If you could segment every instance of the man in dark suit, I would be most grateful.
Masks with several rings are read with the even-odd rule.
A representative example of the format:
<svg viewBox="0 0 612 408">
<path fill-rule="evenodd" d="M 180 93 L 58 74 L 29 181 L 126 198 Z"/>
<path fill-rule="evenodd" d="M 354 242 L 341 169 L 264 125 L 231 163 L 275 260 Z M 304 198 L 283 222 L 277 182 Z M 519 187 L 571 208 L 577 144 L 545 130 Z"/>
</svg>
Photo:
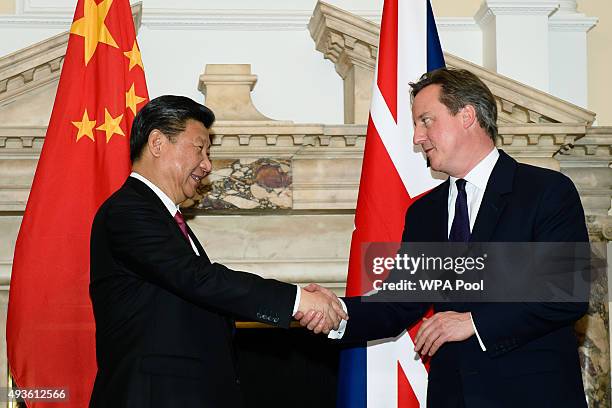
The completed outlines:
<svg viewBox="0 0 612 408">
<path fill-rule="evenodd" d="M 233 271 L 217 263 L 212 263 L 179 211 L 178 204 L 195 194 L 198 183 L 212 170 L 208 155 L 210 145 L 209 130 L 215 117 L 208 108 L 185 97 L 163 96 L 151 101 L 140 111 L 133 122 L 130 143 L 133 172 L 122 187 L 101 206 L 93 222 L 91 238 L 91 276 L 90 291 L 96 323 L 96 341 L 98 370 L 89 407 L 241 407 L 242 400 L 232 343 L 235 317 L 287 327 L 296 311 L 316 310 L 326 323 L 319 329 L 328 332 L 347 316 L 333 299 L 323 294 L 306 292 L 293 285 L 243 272 Z"/>
<path fill-rule="evenodd" d="M 412 86 L 414 131 L 414 143 L 422 148 L 432 168 L 450 175 L 449 179 L 415 202 L 406 212 L 403 242 L 587 242 L 588 238 L 583 211 L 577 191 L 571 181 L 561 173 L 519 163 L 495 146 L 497 110 L 495 101 L 489 89 L 476 76 L 465 70 L 440 69 L 424 75 Z M 587 303 L 518 303 L 435 303 L 434 315 L 424 321 L 415 339 L 415 351 L 431 357 L 426 405 L 431 408 L 552 407 L 586 407 L 573 324 L 586 312 Z M 407 327 L 421 319 L 431 303 L 365 302 L 357 298 L 343 298 L 351 319 L 329 336 L 347 342 L 359 342 L 397 336 Z M 309 313 L 297 315 L 303 325 L 314 327 L 320 322 Z M 328 292 L 315 284 L 306 290 Z"/>
</svg>

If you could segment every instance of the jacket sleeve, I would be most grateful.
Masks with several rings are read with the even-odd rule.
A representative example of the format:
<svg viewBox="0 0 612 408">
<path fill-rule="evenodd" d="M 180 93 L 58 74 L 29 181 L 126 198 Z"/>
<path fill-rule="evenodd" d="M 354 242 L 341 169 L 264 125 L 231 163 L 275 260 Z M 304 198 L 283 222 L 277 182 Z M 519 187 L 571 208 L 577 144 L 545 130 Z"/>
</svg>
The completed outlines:
<svg viewBox="0 0 612 408">
<path fill-rule="evenodd" d="M 113 257 L 144 280 L 163 288 L 188 301 L 206 308 L 212 308 L 227 314 L 285 327 L 289 326 L 296 294 L 296 286 L 270 279 L 264 279 L 256 275 L 244 272 L 234 271 L 218 263 L 210 263 L 206 257 L 199 257 L 181 239 L 172 228 L 177 227 L 162 217 L 156 209 L 146 205 L 122 205 L 118 204 L 109 208 L 103 221 Z"/>
<path fill-rule="evenodd" d="M 430 306 L 430 304 L 410 302 L 381 302 L 368 300 L 364 297 L 348 297 L 343 299 L 347 307 L 349 318 L 346 329 L 341 341 L 345 343 L 363 343 L 368 341 L 398 336 L 404 330 L 411 326 L 424 316 Z"/>
</svg>

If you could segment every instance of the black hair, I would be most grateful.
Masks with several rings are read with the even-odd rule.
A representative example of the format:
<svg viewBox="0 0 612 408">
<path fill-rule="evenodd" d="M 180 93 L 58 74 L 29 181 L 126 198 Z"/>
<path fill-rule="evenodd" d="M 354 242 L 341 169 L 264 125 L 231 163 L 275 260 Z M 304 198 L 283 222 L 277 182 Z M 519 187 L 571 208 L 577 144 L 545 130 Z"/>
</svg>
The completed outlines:
<svg viewBox="0 0 612 408">
<path fill-rule="evenodd" d="M 152 131 L 156 129 L 163 133 L 171 142 L 175 142 L 175 136 L 185 130 L 187 121 L 191 119 L 200 122 L 209 130 L 215 119 L 214 113 L 207 107 L 187 97 L 172 95 L 164 95 L 153 99 L 146 104 L 138 113 L 135 118 L 132 125 L 130 139 L 130 160 L 133 163 L 139 159 Z"/>
</svg>

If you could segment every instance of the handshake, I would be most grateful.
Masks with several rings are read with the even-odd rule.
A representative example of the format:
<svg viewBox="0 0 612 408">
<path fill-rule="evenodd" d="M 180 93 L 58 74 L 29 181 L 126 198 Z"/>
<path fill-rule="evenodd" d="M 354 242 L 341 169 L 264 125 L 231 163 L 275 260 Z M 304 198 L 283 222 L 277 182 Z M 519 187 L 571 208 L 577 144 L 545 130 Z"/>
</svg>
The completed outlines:
<svg viewBox="0 0 612 408">
<path fill-rule="evenodd" d="M 340 300 L 333 292 L 316 284 L 309 284 L 307 287 L 300 288 L 301 294 L 300 302 L 297 313 L 293 317 L 300 322 L 300 325 L 307 328 L 317 334 L 322 332 L 327 334 L 332 330 L 337 330 L 342 320 L 348 320 L 348 315 L 344 310 Z"/>
</svg>

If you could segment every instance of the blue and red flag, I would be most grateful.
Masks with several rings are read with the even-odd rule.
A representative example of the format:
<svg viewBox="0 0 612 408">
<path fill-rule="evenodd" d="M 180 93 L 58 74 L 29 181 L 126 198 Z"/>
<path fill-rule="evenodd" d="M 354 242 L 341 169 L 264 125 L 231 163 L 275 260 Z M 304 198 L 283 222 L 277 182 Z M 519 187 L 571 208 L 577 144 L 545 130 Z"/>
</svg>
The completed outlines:
<svg viewBox="0 0 612 408">
<path fill-rule="evenodd" d="M 429 0 L 385 0 L 380 31 L 378 54 L 355 219 L 355 229 L 352 237 L 346 295 L 351 296 L 362 296 L 361 252 L 362 244 L 370 242 L 399 242 L 402 236 L 405 213 L 409 206 L 424 193 L 436 186 L 441 181 L 433 178 L 422 153 L 414 149 L 409 83 L 417 81 L 423 73 L 445 66 L 444 59 L 431 6 Z M 418 330 L 418 323 L 393 341 L 369 343 L 368 347 L 347 349 L 341 353 L 337 405 L 340 408 L 390 407 L 413 408 L 426 406 L 427 366 L 414 356 L 414 338 Z"/>
</svg>

